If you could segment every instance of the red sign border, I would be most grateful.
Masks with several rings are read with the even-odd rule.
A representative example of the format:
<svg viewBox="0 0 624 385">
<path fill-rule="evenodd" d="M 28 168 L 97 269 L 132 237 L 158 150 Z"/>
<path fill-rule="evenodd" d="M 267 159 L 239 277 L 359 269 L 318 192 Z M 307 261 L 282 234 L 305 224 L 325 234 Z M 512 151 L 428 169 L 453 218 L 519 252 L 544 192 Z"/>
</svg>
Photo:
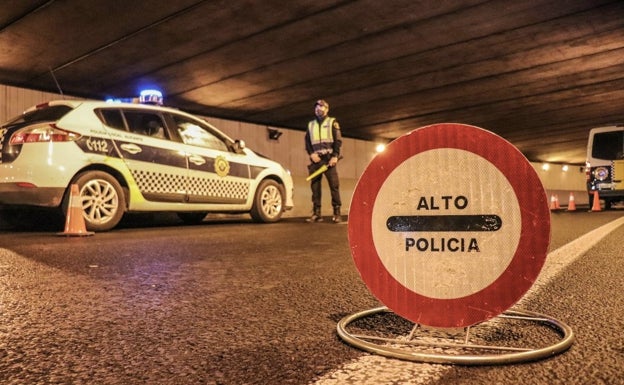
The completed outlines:
<svg viewBox="0 0 624 385">
<path fill-rule="evenodd" d="M 348 235 L 353 258 L 360 275 L 371 292 L 386 306 L 397 314 L 415 323 L 434 327 L 453 328 L 470 326 L 497 316 L 517 302 L 533 285 L 545 261 L 550 240 L 550 214 L 547 197 L 538 175 L 530 163 L 518 149 L 500 136 L 475 126 L 455 123 L 442 123 L 419 128 L 391 142 L 383 153 L 377 154 L 364 171 L 355 188 L 349 212 Z M 416 293 L 402 285 L 388 272 L 380 259 L 373 241 L 372 228 L 372 213 L 375 200 L 390 173 L 407 159 L 422 152 L 443 148 L 451 148 L 465 150 L 481 156 L 495 166 L 507 179 L 512 187 L 520 206 L 521 216 L 521 232 L 518 246 L 510 263 L 503 273 L 486 288 L 467 296 L 454 299 L 442 299 L 430 298 Z"/>
</svg>

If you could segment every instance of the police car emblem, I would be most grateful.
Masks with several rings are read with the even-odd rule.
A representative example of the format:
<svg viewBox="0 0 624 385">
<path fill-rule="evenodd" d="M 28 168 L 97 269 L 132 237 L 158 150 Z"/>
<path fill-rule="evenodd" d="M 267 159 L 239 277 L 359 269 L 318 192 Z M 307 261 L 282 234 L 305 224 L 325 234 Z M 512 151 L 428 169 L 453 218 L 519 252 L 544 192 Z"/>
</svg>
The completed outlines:
<svg viewBox="0 0 624 385">
<path fill-rule="evenodd" d="M 230 166 L 226 158 L 222 156 L 218 156 L 215 160 L 214 167 L 215 167 L 215 171 L 220 177 L 224 177 L 228 175 L 230 170 Z"/>
</svg>

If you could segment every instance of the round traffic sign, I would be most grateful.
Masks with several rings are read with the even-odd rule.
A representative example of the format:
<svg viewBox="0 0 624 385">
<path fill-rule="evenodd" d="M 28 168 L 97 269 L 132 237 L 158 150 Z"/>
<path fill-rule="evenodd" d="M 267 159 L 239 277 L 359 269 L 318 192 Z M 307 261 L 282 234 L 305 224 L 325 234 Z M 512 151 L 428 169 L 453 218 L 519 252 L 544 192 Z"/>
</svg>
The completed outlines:
<svg viewBox="0 0 624 385">
<path fill-rule="evenodd" d="M 550 214 L 546 195 L 536 171 L 517 148 L 499 136 L 477 127 L 460 124 L 437 124 L 417 129 L 395 140 L 371 161 L 357 183 L 349 211 L 349 241 L 354 261 L 361 276 L 370 291 L 385 305 L 398 315 L 422 325 L 453 328 L 469 326 L 497 316 L 518 301 L 534 283 L 545 261 L 550 237 Z"/>
</svg>

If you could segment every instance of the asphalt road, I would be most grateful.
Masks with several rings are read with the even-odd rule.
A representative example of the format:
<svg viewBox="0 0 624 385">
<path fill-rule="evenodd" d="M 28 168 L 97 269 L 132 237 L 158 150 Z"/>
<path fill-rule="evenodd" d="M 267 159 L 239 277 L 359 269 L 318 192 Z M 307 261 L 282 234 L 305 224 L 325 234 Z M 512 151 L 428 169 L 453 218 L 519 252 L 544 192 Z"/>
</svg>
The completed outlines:
<svg viewBox="0 0 624 385">
<path fill-rule="evenodd" d="M 289 219 L 276 224 L 257 225 L 244 216 L 221 218 L 195 226 L 183 226 L 171 217 L 150 215 L 136 218 L 114 231 L 83 238 L 58 237 L 43 218 L 28 229 L 4 229 L 0 231 L 0 384 L 381 384 L 385 383 L 446 384 L 624 384 L 624 343 L 621 334 L 624 324 L 622 241 L 624 226 L 619 227 L 521 305 L 528 310 L 549 314 L 569 324 L 575 332 L 577 339 L 570 350 L 548 359 L 522 364 L 471 367 L 413 363 L 372 355 L 344 343 L 336 334 L 336 323 L 347 315 L 380 305 L 361 280 L 351 258 L 346 225 L 304 223 L 299 219 Z M 622 217 L 624 210 L 594 213 L 582 212 L 552 214 L 551 252 L 602 225 Z M 409 379 L 392 379 L 396 373 L 409 374 Z M 372 364 L 358 364 L 355 370 L 350 365 L 368 360 Z"/>
</svg>

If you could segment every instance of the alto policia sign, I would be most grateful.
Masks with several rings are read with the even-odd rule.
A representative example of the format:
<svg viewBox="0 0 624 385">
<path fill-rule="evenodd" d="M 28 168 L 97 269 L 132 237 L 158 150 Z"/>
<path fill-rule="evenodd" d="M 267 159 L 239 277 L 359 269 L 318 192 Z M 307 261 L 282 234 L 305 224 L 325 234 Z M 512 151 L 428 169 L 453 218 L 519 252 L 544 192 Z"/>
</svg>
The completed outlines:
<svg viewBox="0 0 624 385">
<path fill-rule="evenodd" d="M 466 327 L 497 316 L 517 302 L 534 283 L 545 261 L 550 237 L 550 216 L 547 197 L 537 174 L 525 157 L 512 145 L 497 135 L 477 127 L 459 124 L 437 124 L 418 129 L 390 143 L 385 152 L 377 155 L 366 168 L 355 189 L 349 212 L 349 241 L 354 261 L 367 287 L 384 305 L 397 314 L 416 323 L 434 327 Z"/>
</svg>

